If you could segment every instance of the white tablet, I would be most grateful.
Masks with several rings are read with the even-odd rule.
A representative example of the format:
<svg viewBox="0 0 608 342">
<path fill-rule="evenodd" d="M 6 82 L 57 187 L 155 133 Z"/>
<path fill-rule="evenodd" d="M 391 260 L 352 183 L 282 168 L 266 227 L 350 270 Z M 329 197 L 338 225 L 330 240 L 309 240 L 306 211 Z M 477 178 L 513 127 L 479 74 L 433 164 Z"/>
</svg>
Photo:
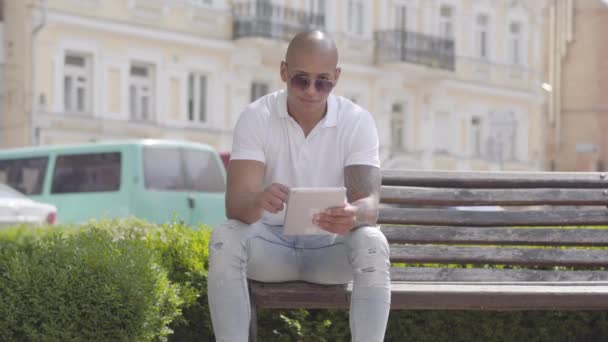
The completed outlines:
<svg viewBox="0 0 608 342">
<path fill-rule="evenodd" d="M 327 187 L 323 188 L 290 188 L 288 196 L 284 225 L 284 235 L 324 235 L 332 233 L 322 229 L 312 222 L 314 214 L 321 212 L 328 208 L 342 206 L 346 200 L 346 189 L 343 187 Z"/>
</svg>

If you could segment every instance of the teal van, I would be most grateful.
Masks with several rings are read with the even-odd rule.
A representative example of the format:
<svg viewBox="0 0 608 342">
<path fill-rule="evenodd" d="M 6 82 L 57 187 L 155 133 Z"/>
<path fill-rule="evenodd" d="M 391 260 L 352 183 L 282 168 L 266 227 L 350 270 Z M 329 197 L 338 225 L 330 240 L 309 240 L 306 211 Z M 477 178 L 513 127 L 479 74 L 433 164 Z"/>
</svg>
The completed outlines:
<svg viewBox="0 0 608 342">
<path fill-rule="evenodd" d="M 20 148 L 0 150 L 0 181 L 22 192 L 32 199 L 53 204 L 58 208 L 58 223 L 81 223 L 93 218 L 109 218 L 133 216 L 157 223 L 164 223 L 176 218 L 194 226 L 200 223 L 213 226 L 225 220 L 225 198 L 226 176 L 222 162 L 217 152 L 210 146 L 192 142 L 144 139 L 135 140 Z"/>
</svg>

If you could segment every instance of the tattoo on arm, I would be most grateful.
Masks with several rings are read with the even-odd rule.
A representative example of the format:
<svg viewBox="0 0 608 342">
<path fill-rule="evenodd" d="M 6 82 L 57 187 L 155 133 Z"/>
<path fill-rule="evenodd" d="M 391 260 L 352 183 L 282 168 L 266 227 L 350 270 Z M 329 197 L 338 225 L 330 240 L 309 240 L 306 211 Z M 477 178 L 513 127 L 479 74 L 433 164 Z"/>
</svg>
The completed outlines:
<svg viewBox="0 0 608 342">
<path fill-rule="evenodd" d="M 348 202 L 358 208 L 357 213 L 355 226 L 372 225 L 376 224 L 378 216 L 378 206 L 381 182 L 381 174 L 379 168 L 367 165 L 351 165 L 344 168 L 344 180 L 347 191 L 347 196 Z"/>
</svg>

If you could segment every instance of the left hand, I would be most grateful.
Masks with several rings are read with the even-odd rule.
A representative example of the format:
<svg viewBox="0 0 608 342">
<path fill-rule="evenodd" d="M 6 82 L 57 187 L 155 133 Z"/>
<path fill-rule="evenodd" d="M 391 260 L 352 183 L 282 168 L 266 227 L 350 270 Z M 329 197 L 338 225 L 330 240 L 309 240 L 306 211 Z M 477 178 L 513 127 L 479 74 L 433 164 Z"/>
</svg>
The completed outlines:
<svg viewBox="0 0 608 342">
<path fill-rule="evenodd" d="M 355 227 L 357 210 L 358 208 L 346 202 L 342 207 L 334 207 L 326 209 L 322 212 L 313 216 L 313 223 L 323 229 L 336 234 L 347 234 Z"/>
</svg>

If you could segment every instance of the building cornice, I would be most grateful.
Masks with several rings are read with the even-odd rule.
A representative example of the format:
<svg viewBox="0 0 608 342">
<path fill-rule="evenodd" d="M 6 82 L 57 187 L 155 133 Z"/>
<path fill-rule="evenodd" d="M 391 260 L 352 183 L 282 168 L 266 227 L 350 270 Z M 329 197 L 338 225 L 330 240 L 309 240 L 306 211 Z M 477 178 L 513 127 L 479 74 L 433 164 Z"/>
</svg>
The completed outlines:
<svg viewBox="0 0 608 342">
<path fill-rule="evenodd" d="M 545 100 L 542 94 L 533 94 L 528 92 L 509 89 L 488 85 L 479 85 L 467 82 L 456 80 L 444 80 L 439 83 L 446 89 L 453 89 L 469 91 L 479 94 L 494 96 L 505 97 L 520 100 L 530 101 L 537 104 L 542 104 Z"/>
<path fill-rule="evenodd" d="M 235 50 L 235 46 L 232 41 L 205 38 L 181 32 L 173 31 L 169 29 L 162 29 L 147 27 L 140 25 L 114 21 L 105 19 L 81 16 L 68 13 L 56 10 L 49 10 L 47 14 L 47 19 L 49 24 L 61 24 L 81 27 L 98 31 L 130 36 L 153 40 L 174 42 L 188 45 L 192 45 L 206 47 L 224 51 L 231 51 Z"/>
</svg>

